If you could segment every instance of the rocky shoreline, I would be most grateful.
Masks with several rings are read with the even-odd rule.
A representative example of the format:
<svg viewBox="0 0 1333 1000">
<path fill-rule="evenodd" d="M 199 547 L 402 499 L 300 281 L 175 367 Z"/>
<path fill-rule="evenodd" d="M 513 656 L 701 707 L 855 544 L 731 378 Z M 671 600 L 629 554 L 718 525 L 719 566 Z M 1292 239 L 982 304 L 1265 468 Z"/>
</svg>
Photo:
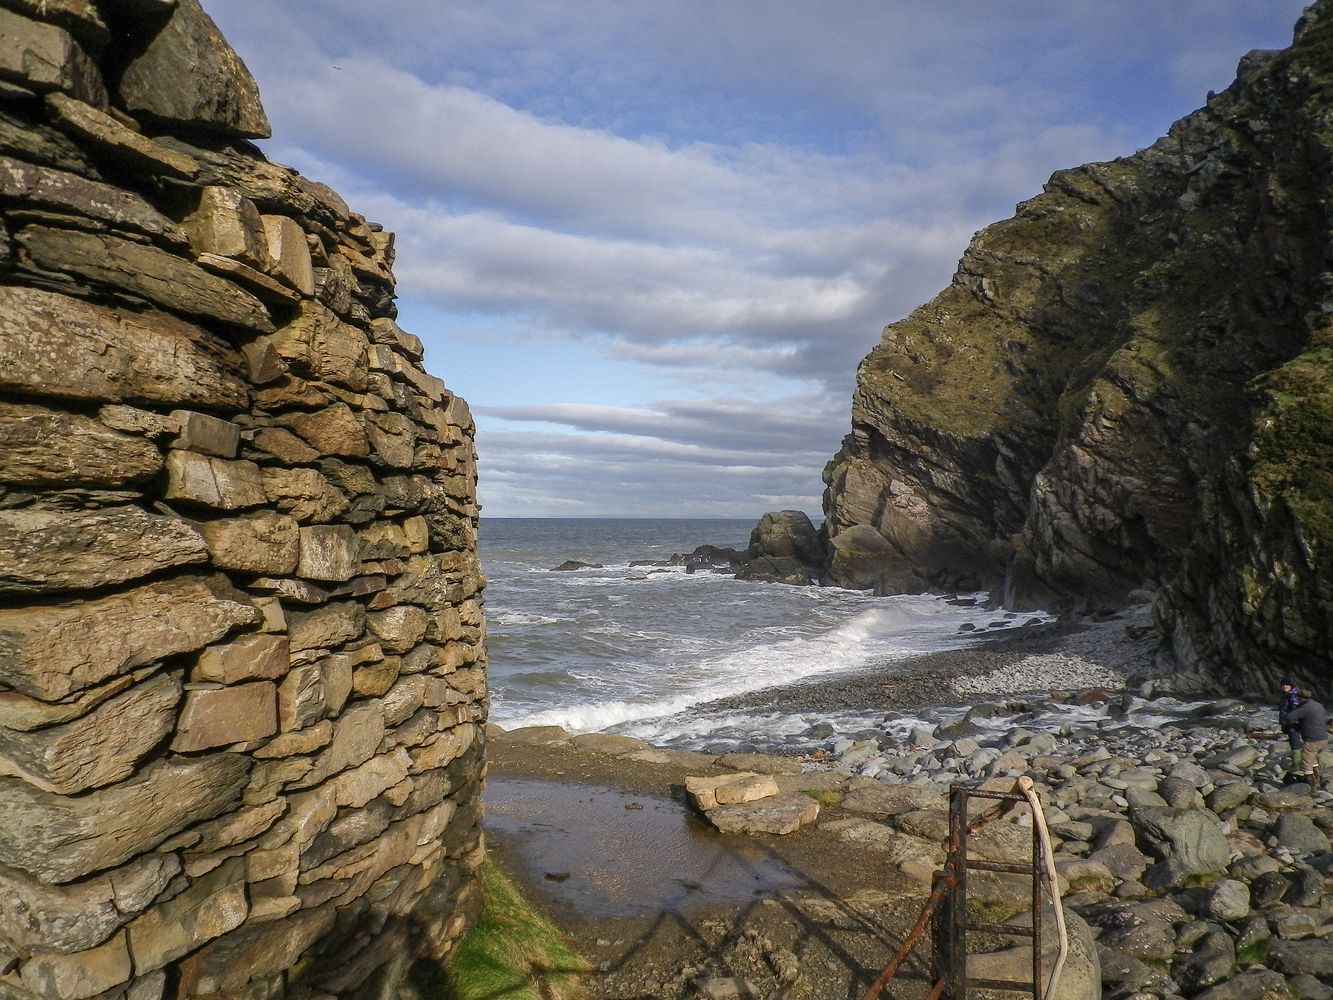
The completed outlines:
<svg viewBox="0 0 1333 1000">
<path fill-rule="evenodd" d="M 544 772 L 557 779 L 679 790 L 689 776 L 715 777 L 739 771 L 769 774 L 783 796 L 804 793 L 820 805 L 814 824 L 789 836 L 744 836 L 800 860 L 827 854 L 824 870 L 859 858 L 876 884 L 893 890 L 898 915 L 911 908 L 903 898 L 925 897 L 929 876 L 943 858 L 948 786 L 959 780 L 1007 786 L 1023 774 L 1035 781 L 1054 835 L 1065 910 L 1086 933 L 1089 956 L 1060 994 L 1121 1000 L 1333 998 L 1333 897 L 1327 894 L 1327 873 L 1333 870 L 1333 793 L 1286 781 L 1287 743 L 1264 738 L 1276 723 L 1267 704 L 1190 696 L 1199 679 L 1176 683 L 1154 675 L 1153 639 L 1132 614 L 1111 621 L 1062 625 L 958 654 L 933 654 L 892 675 L 909 682 L 886 690 L 884 675 L 794 686 L 754 697 L 815 708 L 885 708 L 885 722 L 869 731 L 809 734 L 818 745 L 801 760 L 752 754 L 712 755 L 654 748 L 624 737 L 574 736 L 560 730 L 490 731 L 493 774 Z M 750 963 L 743 987 L 758 997 L 796 997 L 870 981 L 875 962 L 850 962 L 830 980 L 793 945 L 786 948 L 806 975 L 784 981 L 771 960 Z M 592 986 L 597 996 L 712 996 L 736 966 L 695 958 L 665 967 L 641 995 L 621 981 Z M 990 920 L 1023 919 L 1025 886 L 998 878 L 974 883 Z M 991 839 L 995 858 L 1030 849 L 1027 835 L 1006 822 Z"/>
</svg>

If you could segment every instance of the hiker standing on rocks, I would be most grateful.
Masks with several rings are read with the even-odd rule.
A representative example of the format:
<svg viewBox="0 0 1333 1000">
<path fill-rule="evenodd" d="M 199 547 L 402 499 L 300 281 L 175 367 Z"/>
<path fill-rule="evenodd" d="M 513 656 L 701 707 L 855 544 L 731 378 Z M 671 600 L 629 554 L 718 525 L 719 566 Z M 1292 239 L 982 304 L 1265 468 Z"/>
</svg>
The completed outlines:
<svg viewBox="0 0 1333 1000">
<path fill-rule="evenodd" d="M 1291 749 L 1291 762 L 1289 770 L 1293 773 L 1297 772 L 1302 759 L 1301 748 L 1303 740 L 1298 727 L 1288 721 L 1290 714 L 1300 703 L 1300 693 L 1293 677 L 1285 676 L 1280 683 L 1280 698 L 1278 706 L 1278 715 L 1279 727 L 1287 736 Z"/>
<path fill-rule="evenodd" d="M 1323 705 L 1314 700 L 1311 691 L 1301 690 L 1298 696 L 1298 705 L 1287 714 L 1287 722 L 1298 728 L 1301 738 L 1302 774 L 1311 778 L 1312 788 L 1317 789 L 1323 786 L 1319 765 L 1319 755 L 1328 745 L 1328 714 Z"/>
</svg>

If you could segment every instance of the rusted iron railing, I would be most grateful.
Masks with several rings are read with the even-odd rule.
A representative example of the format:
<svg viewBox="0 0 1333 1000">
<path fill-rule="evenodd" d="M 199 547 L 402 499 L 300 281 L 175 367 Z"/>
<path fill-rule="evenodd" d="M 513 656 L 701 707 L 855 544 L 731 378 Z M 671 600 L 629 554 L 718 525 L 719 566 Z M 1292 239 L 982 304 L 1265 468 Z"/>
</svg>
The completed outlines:
<svg viewBox="0 0 1333 1000">
<path fill-rule="evenodd" d="M 917 920 L 899 948 L 861 999 L 877 1000 L 908 955 L 922 942 L 928 925 L 932 930 L 931 988 L 925 1000 L 966 1000 L 967 989 L 974 988 L 1030 993 L 1034 1000 L 1042 1000 L 1042 886 L 1049 886 L 1055 916 L 1059 947 L 1043 1000 L 1052 1000 L 1067 953 L 1067 940 L 1050 843 L 1043 811 L 1030 777 L 1019 777 L 1011 791 L 985 789 L 960 783 L 951 786 L 949 843 L 945 865 L 933 875 L 932 890 Z M 1032 926 L 969 921 L 967 914 L 967 871 L 976 870 L 1030 875 L 1032 882 Z M 1032 942 L 1031 982 L 977 978 L 967 976 L 967 933 L 973 931 L 1027 938 Z M 968 840 L 984 826 L 1021 804 L 1027 804 L 1032 814 L 1032 864 L 977 860 L 968 857 Z M 968 822 L 968 805 L 971 798 L 996 800 L 996 804 Z"/>
</svg>

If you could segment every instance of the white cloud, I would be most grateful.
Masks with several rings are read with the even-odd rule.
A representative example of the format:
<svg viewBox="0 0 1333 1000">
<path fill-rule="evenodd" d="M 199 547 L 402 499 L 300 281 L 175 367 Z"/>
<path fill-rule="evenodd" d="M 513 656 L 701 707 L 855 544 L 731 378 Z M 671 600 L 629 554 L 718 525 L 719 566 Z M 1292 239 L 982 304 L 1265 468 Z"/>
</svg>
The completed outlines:
<svg viewBox="0 0 1333 1000">
<path fill-rule="evenodd" d="M 1302 0 L 1126 0 L 1113 4 L 986 0 L 810 3 L 793 0 L 668 0 L 653 4 L 589 0 L 449 0 L 428 4 L 403 0 L 205 0 L 256 75 L 276 131 L 272 154 L 337 187 L 355 208 L 399 233 L 399 292 L 444 314 L 467 314 L 467 335 L 431 347 L 431 360 L 465 352 L 497 358 L 495 377 L 461 388 L 479 415 L 484 495 L 492 510 L 754 514 L 776 496 L 817 505 L 820 468 L 846 427 L 854 367 L 886 324 L 941 289 L 972 232 L 1036 193 L 1051 170 L 1134 151 L 1221 86 L 1246 47 L 1284 43 Z M 509 395 L 503 366 L 523 359 L 513 341 L 579 343 L 608 385 L 641 387 L 637 409 L 571 397 L 543 408 Z M 477 328 L 476 315 L 494 317 L 500 334 Z"/>
</svg>

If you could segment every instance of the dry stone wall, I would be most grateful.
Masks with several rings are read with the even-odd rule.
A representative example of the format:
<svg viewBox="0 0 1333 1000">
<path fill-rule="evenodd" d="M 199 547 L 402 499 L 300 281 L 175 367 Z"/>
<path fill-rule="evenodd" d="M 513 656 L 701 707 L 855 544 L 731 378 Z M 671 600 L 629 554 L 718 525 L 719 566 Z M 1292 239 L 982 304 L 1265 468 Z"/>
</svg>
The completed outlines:
<svg viewBox="0 0 1333 1000">
<path fill-rule="evenodd" d="M 393 237 L 350 210 L 334 192 L 268 160 L 246 140 L 269 132 L 254 82 L 195 0 L 0 0 L 0 853 L 0 998 L 373 995 L 395 984 L 417 956 L 443 957 L 468 923 L 475 903 L 486 686 L 472 422 L 466 404 L 422 367 L 422 343 L 394 323 Z"/>
</svg>

